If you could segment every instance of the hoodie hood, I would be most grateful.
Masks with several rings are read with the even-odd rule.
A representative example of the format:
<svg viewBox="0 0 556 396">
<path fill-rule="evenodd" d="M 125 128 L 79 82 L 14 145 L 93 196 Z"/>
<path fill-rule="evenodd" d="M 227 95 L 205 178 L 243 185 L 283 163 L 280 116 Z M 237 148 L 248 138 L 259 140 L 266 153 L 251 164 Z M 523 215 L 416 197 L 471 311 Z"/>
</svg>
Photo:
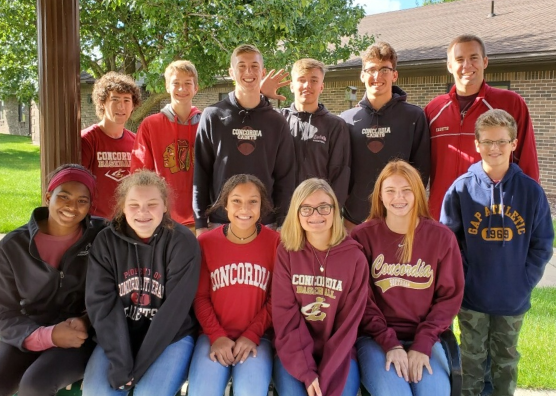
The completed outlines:
<svg viewBox="0 0 556 396">
<path fill-rule="evenodd" d="M 167 104 L 160 112 L 166 116 L 170 122 L 175 122 L 179 125 L 195 125 L 199 123 L 201 112 L 196 106 L 192 106 L 187 122 L 181 122 L 172 108 L 171 104 Z"/>
<path fill-rule="evenodd" d="M 260 95 L 260 100 L 259 104 L 255 107 L 251 109 L 246 109 L 238 102 L 234 90 L 228 94 L 228 96 L 225 100 L 229 101 L 232 106 L 238 109 L 238 113 L 242 119 L 242 123 L 244 123 L 251 118 L 252 113 L 266 111 L 273 111 L 272 105 L 268 99 L 263 95 Z"/>
<path fill-rule="evenodd" d="M 394 105 L 399 102 L 405 102 L 407 98 L 407 93 L 397 86 L 392 86 L 392 98 L 384 105 L 380 109 L 376 110 L 372 106 L 365 93 L 362 99 L 359 103 L 359 106 L 364 108 L 378 115 L 382 115 L 382 113 Z"/>
</svg>

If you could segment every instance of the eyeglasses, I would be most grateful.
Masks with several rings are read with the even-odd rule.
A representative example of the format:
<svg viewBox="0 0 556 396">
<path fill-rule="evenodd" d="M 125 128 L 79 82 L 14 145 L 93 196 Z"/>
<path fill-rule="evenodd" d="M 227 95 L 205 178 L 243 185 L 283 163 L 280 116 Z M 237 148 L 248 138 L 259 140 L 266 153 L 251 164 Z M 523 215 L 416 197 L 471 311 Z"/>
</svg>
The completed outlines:
<svg viewBox="0 0 556 396">
<path fill-rule="evenodd" d="M 513 140 L 509 139 L 511 140 L 499 140 L 495 141 L 491 140 L 487 140 L 479 141 L 479 144 L 483 146 L 483 147 L 490 148 L 494 146 L 499 146 L 497 147 L 502 148 L 511 143 Z"/>
<path fill-rule="evenodd" d="M 374 76 L 379 74 L 382 75 L 386 75 L 395 70 L 394 69 L 394 68 L 383 66 L 385 67 L 379 68 L 381 69 L 371 68 L 365 69 L 362 71 L 369 75 Z"/>
<path fill-rule="evenodd" d="M 312 215 L 313 214 L 315 210 L 321 215 L 329 215 L 331 212 L 334 206 L 329 204 L 322 204 L 317 207 L 305 206 L 300 206 L 299 210 L 299 214 L 304 217 L 308 217 Z"/>
</svg>

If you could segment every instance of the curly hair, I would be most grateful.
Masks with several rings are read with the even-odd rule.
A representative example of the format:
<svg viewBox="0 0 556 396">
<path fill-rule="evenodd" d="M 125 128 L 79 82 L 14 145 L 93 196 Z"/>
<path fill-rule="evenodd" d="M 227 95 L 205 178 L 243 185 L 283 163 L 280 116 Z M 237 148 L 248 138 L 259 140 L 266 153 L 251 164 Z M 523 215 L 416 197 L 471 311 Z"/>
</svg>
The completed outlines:
<svg viewBox="0 0 556 396">
<path fill-rule="evenodd" d="M 398 57 L 395 50 L 389 43 L 385 42 L 376 42 L 370 46 L 365 50 L 361 56 L 362 60 L 362 66 L 365 70 L 365 63 L 378 58 L 379 61 L 389 61 L 392 63 L 392 67 L 396 70 Z"/>
<path fill-rule="evenodd" d="M 131 94 L 134 107 L 135 108 L 139 106 L 141 102 L 141 93 L 139 88 L 131 76 L 112 71 L 104 75 L 95 82 L 92 95 L 92 98 L 95 105 L 97 115 L 101 120 L 104 116 L 104 104 L 105 104 L 110 92 L 114 91 L 121 94 Z"/>
</svg>

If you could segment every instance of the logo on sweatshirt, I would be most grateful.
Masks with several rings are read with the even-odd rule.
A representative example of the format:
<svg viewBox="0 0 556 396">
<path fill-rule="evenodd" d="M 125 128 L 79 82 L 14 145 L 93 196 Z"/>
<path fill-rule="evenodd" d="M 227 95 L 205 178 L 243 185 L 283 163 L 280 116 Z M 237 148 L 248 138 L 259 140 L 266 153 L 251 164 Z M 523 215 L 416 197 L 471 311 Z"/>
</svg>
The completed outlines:
<svg viewBox="0 0 556 396">
<path fill-rule="evenodd" d="M 165 148 L 163 155 L 163 166 L 169 169 L 172 174 L 181 171 L 188 171 L 192 168 L 194 154 L 191 149 L 190 145 L 188 141 L 184 139 L 178 139 L 178 154 L 176 157 L 175 143 L 176 142 L 172 143 Z"/>
<path fill-rule="evenodd" d="M 237 147 L 240 152 L 241 153 L 246 156 L 250 155 L 254 151 L 256 147 L 256 140 L 262 136 L 262 131 L 253 129 L 249 126 L 246 126 L 240 129 L 233 129 L 232 132 L 233 136 L 236 136 L 238 140 L 237 143 Z"/>
<path fill-rule="evenodd" d="M 232 263 L 218 268 L 210 273 L 213 292 L 224 287 L 236 285 L 248 285 L 256 287 L 266 291 L 270 279 L 271 273 L 268 269 L 258 264 L 246 263 Z"/>
<path fill-rule="evenodd" d="M 384 148 L 386 135 L 391 133 L 391 127 L 381 127 L 377 125 L 369 128 L 363 128 L 361 133 L 366 136 L 367 146 L 368 150 L 376 154 Z"/>
<path fill-rule="evenodd" d="M 428 288 L 432 285 L 434 278 L 434 273 L 431 266 L 419 258 L 416 264 L 389 264 L 384 261 L 384 255 L 380 254 L 375 259 L 371 267 L 371 275 L 373 279 L 381 279 L 373 282 L 375 285 L 380 288 L 383 293 L 394 287 L 402 287 L 410 289 L 422 290 Z M 418 282 L 409 280 L 405 277 L 418 278 L 422 278 L 429 279 L 425 282 Z"/>
<path fill-rule="evenodd" d="M 326 144 L 327 139 L 326 136 L 322 135 L 317 135 L 316 133 L 313 137 L 313 142 L 317 142 L 322 144 Z"/>
<path fill-rule="evenodd" d="M 343 292 L 343 284 L 342 280 L 335 279 L 330 277 L 309 275 L 297 274 L 292 275 L 292 285 L 296 286 L 296 293 L 298 294 L 319 295 L 329 297 L 336 300 L 335 292 Z"/>
<path fill-rule="evenodd" d="M 330 307 L 331 304 L 325 303 L 325 298 L 317 297 L 315 302 L 306 305 L 301 308 L 301 311 L 307 321 L 323 321 L 327 315 L 326 313 L 321 311 L 321 309 Z"/>
<path fill-rule="evenodd" d="M 510 205 L 506 205 L 494 204 L 490 208 L 485 206 L 482 211 L 477 211 L 471 221 L 467 232 L 472 235 L 477 235 L 480 231 L 482 239 L 486 241 L 511 241 L 514 236 L 514 231 L 509 227 L 489 227 L 489 221 L 487 220 L 490 216 L 501 215 L 512 221 L 516 229 L 515 232 L 519 235 L 526 234 L 526 225 L 525 221 L 518 211 L 513 209 Z M 480 229 L 484 220 L 486 222 L 481 231 Z"/>
</svg>

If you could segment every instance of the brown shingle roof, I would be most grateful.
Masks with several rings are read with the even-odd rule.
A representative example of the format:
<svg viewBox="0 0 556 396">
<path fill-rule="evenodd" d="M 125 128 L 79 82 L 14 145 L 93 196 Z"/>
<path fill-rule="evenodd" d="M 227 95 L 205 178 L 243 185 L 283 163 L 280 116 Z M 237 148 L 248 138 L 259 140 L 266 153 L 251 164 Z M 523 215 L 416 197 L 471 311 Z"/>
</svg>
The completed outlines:
<svg viewBox="0 0 556 396">
<path fill-rule="evenodd" d="M 454 2 L 431 5 L 404 10 L 366 16 L 359 24 L 359 33 L 374 35 L 377 40 L 387 41 L 396 49 L 400 63 L 434 63 L 445 60 L 447 46 L 454 37 L 466 33 L 476 34 L 483 39 L 487 47 L 487 53 L 490 59 L 502 58 L 556 56 L 556 0 L 496 0 L 494 9 L 495 17 L 487 17 L 491 10 L 491 0 L 459 0 Z M 361 66 L 361 58 L 355 58 L 331 68 Z"/>
</svg>

